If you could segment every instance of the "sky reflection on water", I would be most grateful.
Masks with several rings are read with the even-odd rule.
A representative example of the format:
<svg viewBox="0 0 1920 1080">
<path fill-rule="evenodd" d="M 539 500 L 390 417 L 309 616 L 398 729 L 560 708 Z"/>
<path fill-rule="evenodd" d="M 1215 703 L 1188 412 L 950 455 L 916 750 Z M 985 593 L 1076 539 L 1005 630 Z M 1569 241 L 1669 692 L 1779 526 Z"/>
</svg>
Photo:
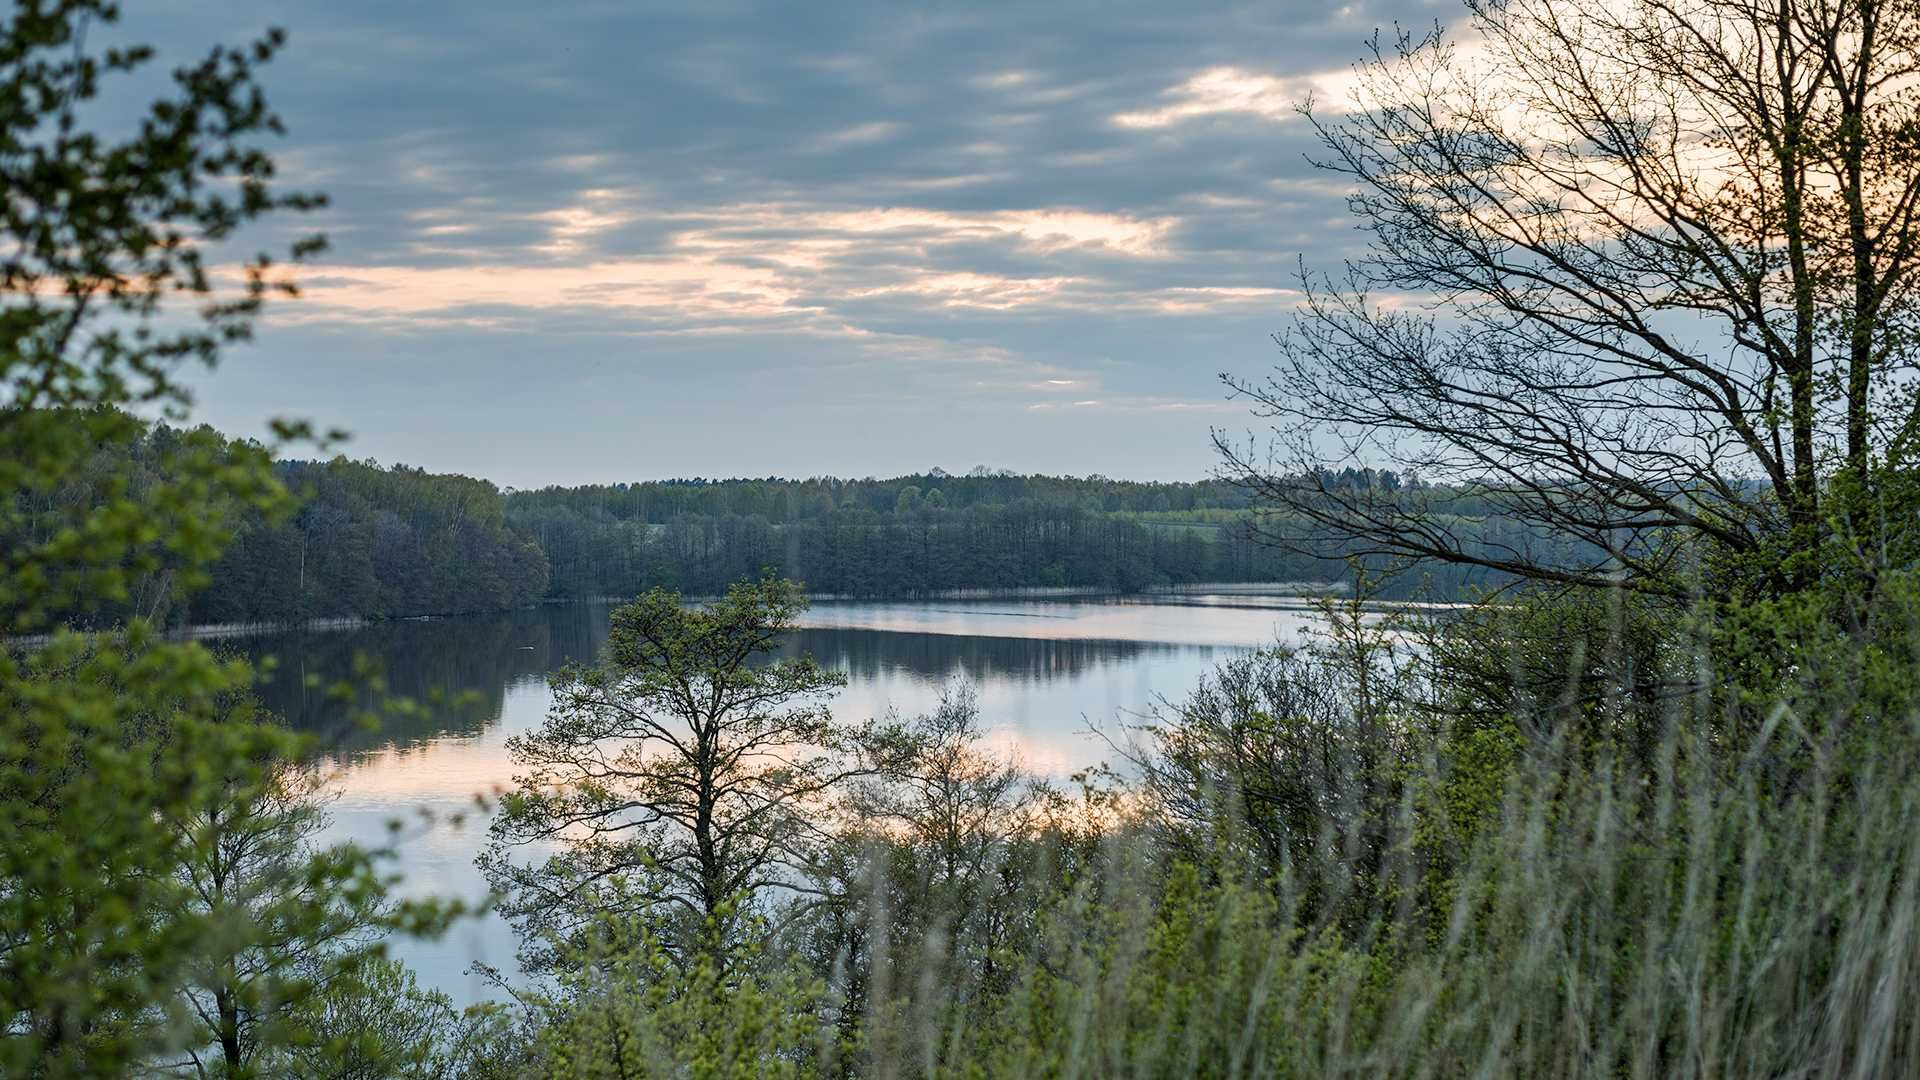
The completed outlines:
<svg viewBox="0 0 1920 1080">
<path fill-rule="evenodd" d="M 486 888 L 472 861 L 486 842 L 486 820 L 474 801 L 511 785 L 507 738 L 539 725 L 551 701 L 545 675 L 568 661 L 591 661 L 604 644 L 611 605 L 573 605 L 494 615 L 392 622 L 348 631 L 270 634 L 228 644 L 253 656 L 276 655 L 279 669 L 261 691 L 267 706 L 320 738 L 333 771 L 332 838 L 385 843 L 396 820 L 401 894 L 454 896 L 478 901 Z M 1233 653 L 1279 640 L 1298 641 L 1316 620 L 1312 608 L 1294 597 L 1230 594 L 1197 596 L 903 603 L 819 602 L 786 645 L 848 675 L 848 685 L 835 700 L 836 714 L 852 719 L 929 710 L 948 686 L 960 681 L 974 686 L 991 742 L 1043 775 L 1062 777 L 1113 756 L 1101 734 L 1138 719 L 1161 696 L 1177 699 L 1206 671 Z M 498 917 L 466 919 L 441 942 L 395 941 L 393 952 L 461 1004 L 496 995 L 468 966 L 476 961 L 511 970 L 514 942 Z M 352 727 L 343 708 L 310 684 L 349 677 L 356 652 L 378 661 L 392 693 L 425 699 L 432 691 L 469 694 L 469 705 L 391 721 L 373 733 Z"/>
</svg>

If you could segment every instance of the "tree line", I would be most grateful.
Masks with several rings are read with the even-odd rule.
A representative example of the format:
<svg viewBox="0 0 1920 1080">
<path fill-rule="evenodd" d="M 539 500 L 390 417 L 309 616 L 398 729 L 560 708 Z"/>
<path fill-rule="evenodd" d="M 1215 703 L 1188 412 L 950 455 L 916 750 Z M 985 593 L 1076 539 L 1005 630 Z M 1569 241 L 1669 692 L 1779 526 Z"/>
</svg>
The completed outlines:
<svg viewBox="0 0 1920 1080">
<path fill-rule="evenodd" d="M 660 525 L 548 504 L 512 509 L 511 518 L 539 540 L 552 568 L 552 595 L 565 597 L 630 596 L 660 584 L 696 595 L 715 595 L 731 583 L 770 567 L 805 582 L 815 592 L 866 597 L 912 597 L 948 590 L 1067 587 L 1134 592 L 1148 586 L 1213 581 L 1309 581 L 1329 578 L 1328 564 L 1288 557 L 1253 544 L 1247 530 L 1229 525 L 1159 526 L 1089 509 L 1077 503 L 1050 503 L 1024 498 L 1008 504 L 980 504 L 961 509 L 920 507 L 882 512 L 861 507 L 831 510 L 810 518 L 779 525 L 759 515 L 679 515 Z"/>
<path fill-rule="evenodd" d="M 258 465 L 292 498 L 263 509 L 238 499 L 209 500 L 202 518 L 231 532 L 219 559 L 197 568 L 170 551 L 130 575 L 123 596 L 77 595 L 58 606 L 68 619 L 103 626 L 137 616 L 164 623 L 290 622 L 329 617 L 385 617 L 508 609 L 538 602 L 549 590 L 547 557 L 529 535 L 508 520 L 501 493 L 493 484 L 469 477 L 337 458 L 330 461 L 270 460 L 258 444 L 226 440 L 210 428 L 178 429 L 163 423 L 147 426 L 124 416 L 70 412 L 51 415 L 78 429 L 100 424 L 126 427 L 123 435 L 85 448 L 84 459 L 62 482 L 16 491 L 0 524 L 0 535 L 25 545 L 57 537 L 87 510 L 123 497 L 141 501 L 163 491 L 206 457 Z"/>
<path fill-rule="evenodd" d="M 536 602 L 549 592 L 548 558 L 531 536 L 508 519 L 500 491 L 487 481 L 402 466 L 385 467 L 338 458 L 328 462 L 282 461 L 276 467 L 281 482 L 303 500 L 289 520 L 274 522 L 256 514 L 249 517 L 212 573 L 210 585 L 192 597 L 188 611 L 195 622 L 285 621 L 336 616 L 382 617 L 508 609 Z"/>
<path fill-rule="evenodd" d="M 782 478 L 687 479 L 535 489 L 514 493 L 518 507 L 564 506 L 579 511 L 601 511 L 614 518 L 663 524 L 679 516 L 758 516 L 779 525 L 835 512 L 862 509 L 882 513 L 924 508 L 935 509 L 1007 504 L 1024 500 L 1084 506 L 1095 511 L 1162 512 L 1217 508 L 1244 509 L 1251 504 L 1244 489 L 1223 481 L 1179 482 L 1144 482 L 1117 480 L 1097 475 L 1085 477 L 1029 475 L 978 467 L 960 476 L 938 469 L 886 479 Z"/>
<path fill-rule="evenodd" d="M 553 597 L 632 596 L 658 585 L 707 596 L 769 567 L 804 583 L 815 593 L 864 597 L 910 597 L 973 589 L 1072 588 L 1132 592 L 1152 587 L 1207 583 L 1343 583 L 1354 561 L 1378 571 L 1391 561 L 1358 544 L 1309 552 L 1287 550 L 1268 539 L 1288 519 L 1252 516 L 1241 508 L 1204 507 L 1183 511 L 1135 513 L 1099 512 L 1079 500 L 1048 502 L 1026 496 L 1005 504 L 979 503 L 961 508 L 918 503 L 887 511 L 852 505 L 780 525 L 758 514 L 676 515 L 663 523 L 618 518 L 586 496 L 577 507 L 549 496 L 527 503 L 509 496 L 509 518 L 535 537 L 548 559 Z M 1396 581 L 1389 595 L 1455 599 L 1506 579 L 1474 567 L 1437 565 Z M 1517 522 L 1474 515 L 1473 493 L 1450 492 L 1454 516 L 1486 546 L 1550 546 L 1551 538 L 1533 535 Z"/>
<path fill-rule="evenodd" d="M 1269 542 L 1281 519 L 1256 517 L 1242 489 L 1221 482 L 1151 483 L 993 473 L 962 477 L 931 474 L 883 480 L 724 480 L 505 491 L 482 479 L 337 457 L 274 462 L 273 475 L 298 501 L 291 511 L 273 514 L 231 505 L 233 540 L 190 590 L 170 563 L 142 576 L 122 603 L 90 599 L 71 616 L 102 624 L 137 612 L 166 624 L 286 623 L 336 617 L 382 618 L 504 610 L 542 601 L 637 596 L 657 586 L 707 596 L 770 568 L 820 594 L 904 599 L 953 591 L 1067 588 L 1120 592 L 1199 583 L 1339 583 L 1361 547 L 1304 554 Z M 190 444 L 233 455 L 262 453 L 256 444 L 226 441 L 210 428 L 184 430 L 157 423 L 130 440 L 96 446 L 86 467 L 57 488 L 15 496 L 15 526 L 28 538 L 55 529 L 63 513 L 103 500 L 117 484 L 137 495 L 165 483 L 168 465 Z M 1471 491 L 1404 484 L 1390 473 L 1350 469 L 1326 478 L 1330 485 L 1396 491 L 1399 498 L 1441 504 L 1493 543 L 1512 538 L 1514 524 L 1489 515 Z M 1442 566 L 1397 585 L 1398 593 L 1455 598 L 1495 576 Z"/>
</svg>

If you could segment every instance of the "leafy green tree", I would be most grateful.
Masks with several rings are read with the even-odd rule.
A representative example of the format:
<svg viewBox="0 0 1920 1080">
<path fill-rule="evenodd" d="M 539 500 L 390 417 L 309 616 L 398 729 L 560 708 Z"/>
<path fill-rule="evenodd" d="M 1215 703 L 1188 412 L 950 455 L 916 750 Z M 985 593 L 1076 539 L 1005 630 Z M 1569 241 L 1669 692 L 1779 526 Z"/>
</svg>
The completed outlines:
<svg viewBox="0 0 1920 1080">
<path fill-rule="evenodd" d="M 977 697 L 971 687 L 955 686 L 944 692 L 937 708 L 901 725 L 899 743 L 871 782 L 860 784 L 851 804 L 858 823 L 898 835 L 931 858 L 932 883 L 936 888 L 977 889 L 991 870 L 997 847 L 1022 829 L 1025 816 L 1036 795 L 1034 780 L 1016 763 L 986 751 Z M 962 894 L 956 906 L 965 909 L 969 900 Z"/>
<path fill-rule="evenodd" d="M 281 44 L 278 31 L 244 48 L 221 48 L 174 73 L 174 86 L 116 140 L 87 129 L 81 119 L 109 80 L 131 82 L 152 57 L 145 47 L 89 49 L 85 29 L 117 18 L 116 6 L 97 0 L 19 4 L 0 30 L 0 164 L 7 176 L 8 208 L 0 223 L 8 255 L 0 267 L 6 298 L 0 317 L 0 421 L 0 549 L 0 613 L 9 632 L 43 630 L 51 612 L 126 596 L 137 575 L 173 564 L 185 585 L 197 579 L 228 533 L 224 503 L 270 503 L 280 494 L 258 459 L 233 462 L 202 444 L 182 448 L 160 482 L 136 501 L 119 490 L 92 504 L 68 506 L 56 527 L 21 528 L 22 505 L 73 480 L 99 446 L 125 443 L 139 426 L 119 408 L 138 403 L 183 410 L 189 398 L 174 374 L 184 361 L 214 362 L 222 345 L 245 338 L 264 298 L 277 288 L 267 254 L 237 262 L 238 288 L 220 289 L 207 263 L 243 225 L 272 211 L 314 207 L 317 197 L 275 189 L 273 164 L 259 142 L 280 129 L 252 74 Z M 294 243 L 295 258 L 318 248 L 317 238 Z"/>
<path fill-rule="evenodd" d="M 1364 928 L 1384 887 L 1381 877 L 1394 841 L 1394 819 L 1415 754 L 1417 716 L 1395 711 L 1408 680 L 1385 656 L 1384 634 L 1355 621 L 1346 623 L 1331 641 L 1303 649 L 1270 648 L 1231 659 L 1214 670 L 1176 707 L 1164 710 L 1140 730 L 1145 747 L 1133 753 L 1151 822 L 1170 856 L 1199 865 L 1217 865 L 1248 878 L 1282 881 L 1308 925 L 1331 924 L 1350 931 Z"/>
<path fill-rule="evenodd" d="M 823 812 L 838 786 L 865 771 L 859 728 L 834 721 L 826 700 L 846 679 L 805 657 L 772 657 L 806 604 L 798 584 L 770 578 L 736 585 L 710 606 L 688 607 L 677 594 L 658 589 L 613 613 L 604 662 L 592 667 L 570 666 L 551 677 L 555 703 L 543 726 L 508 742 L 519 772 L 497 818 L 483 865 L 525 938 L 554 940 L 587 925 L 603 906 L 649 908 L 683 958 L 706 954 L 719 964 L 736 936 L 738 906 L 775 888 L 796 889 L 829 835 Z M 511 858 L 520 846 L 558 844 L 562 852 L 534 865 Z"/>
<path fill-rule="evenodd" d="M 413 973 L 400 963 L 377 955 L 327 981 L 321 991 L 301 998 L 298 1020 L 305 1034 L 301 1038 L 285 1040 L 272 1049 L 259 1075 L 283 1076 L 293 1080 L 438 1080 L 442 1078 L 495 1075 L 476 1056 L 483 1046 L 500 1047 L 487 1041 L 494 1011 L 483 1006 L 463 1015 L 443 992 L 421 989 Z"/>
<path fill-rule="evenodd" d="M 6 1019 L 0 1061 L 13 1074 L 111 1073 L 180 1045 L 182 997 L 196 961 L 220 934 L 216 918 L 193 904 L 188 884 L 177 871 L 192 860 L 197 839 L 161 826 L 158 821 L 189 819 L 221 783 L 214 776 L 285 749 L 270 732 L 221 724 L 209 698 L 244 685 L 245 670 L 216 663 L 202 651 L 163 646 L 138 625 L 122 635 L 92 640 L 66 633 L 22 658 L 0 658 L 0 827 L 7 839 L 0 847 L 0 1001 Z"/>
<path fill-rule="evenodd" d="M 187 1062 L 193 1075 L 249 1076 L 260 1074 L 273 1048 L 313 1039 L 303 1025 L 310 1000 L 339 982 L 360 977 L 360 969 L 375 958 L 374 945 L 389 916 L 384 889 L 369 855 L 351 846 L 323 847 L 316 839 L 327 824 L 318 774 L 312 767 L 283 759 L 274 745 L 257 761 L 230 764 L 228 773 L 195 793 L 204 801 L 186 808 L 186 817 L 164 821 L 182 839 L 184 860 L 178 872 L 187 888 L 186 906 L 206 919 L 211 933 L 191 960 L 181 994 L 192 1032 L 187 1041 Z M 228 727 L 257 723 L 252 702 L 241 695 L 218 719 Z"/>
<path fill-rule="evenodd" d="M 917 1049 L 963 1012 L 1004 989 L 1011 958 L 1030 942 L 1023 914 L 1048 875 L 1040 871 L 1042 805 L 1050 792 L 1015 762 L 988 749 L 976 697 L 969 686 L 949 687 L 934 711 L 899 723 L 896 738 L 874 775 L 858 782 L 849 796 L 850 823 L 839 832 L 824 891 L 833 898 L 806 926 L 800 948 L 834 988 L 850 1069 L 865 1075 L 911 1068 Z"/>
<path fill-rule="evenodd" d="M 688 961 L 642 926 L 602 912 L 576 945 L 564 947 L 559 994 L 528 999 L 535 1017 L 532 1062 L 543 1076 L 600 1080 L 669 1076 L 700 1080 L 752 1080 L 817 1076 L 833 1051 L 818 1017 L 823 988 L 797 967 L 766 955 L 764 938 L 751 932 L 740 942 L 730 963 L 704 952 Z"/>
<path fill-rule="evenodd" d="M 173 599 L 197 586 L 247 514 L 278 520 L 291 508 L 264 448 L 231 445 L 207 432 L 170 433 L 137 452 L 146 426 L 124 411 L 137 405 L 181 417 L 191 402 L 179 376 L 182 365 L 215 362 L 223 345 L 246 338 L 264 299 L 277 290 L 273 257 L 232 252 L 238 229 L 268 213 L 318 206 L 317 197 L 279 190 L 264 142 L 281 130 L 253 74 L 281 45 L 277 30 L 242 48 L 219 48 L 174 72 L 170 90 L 110 135 L 87 127 L 110 85 L 138 85 L 153 54 L 144 47 L 99 48 L 90 29 L 117 19 L 116 6 L 97 0 L 18 3 L 0 25 L 0 164 L 8 191 L 0 226 L 0 530 L 0 634 L 12 635 L 0 654 L 0 1070 L 12 1075 L 120 1075 L 219 1045 L 238 1074 L 280 1027 L 255 1010 L 299 987 L 286 973 L 301 947 L 265 959 L 260 949 L 336 940 L 372 882 L 364 859 L 349 851 L 305 860 L 292 852 L 305 828 L 276 767 L 299 750 L 288 733 L 232 715 L 253 673 L 194 644 L 164 641 L 152 629 Z M 254 871 L 288 864 L 298 865 L 291 879 Z M 295 259 L 319 246 L 306 238 L 290 246 Z M 279 425 L 281 439 L 306 434 L 302 425 Z M 66 622 L 113 628 L 83 633 Z"/>
</svg>

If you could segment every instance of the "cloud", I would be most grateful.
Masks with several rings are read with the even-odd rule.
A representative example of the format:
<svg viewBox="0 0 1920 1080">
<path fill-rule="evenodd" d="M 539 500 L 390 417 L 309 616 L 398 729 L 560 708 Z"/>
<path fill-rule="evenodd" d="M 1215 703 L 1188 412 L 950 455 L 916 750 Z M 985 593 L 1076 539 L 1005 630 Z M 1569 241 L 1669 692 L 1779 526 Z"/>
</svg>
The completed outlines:
<svg viewBox="0 0 1920 1080">
<path fill-rule="evenodd" d="M 676 246 L 689 250 L 758 253 L 778 261 L 787 250 L 844 251 L 860 245 L 895 243 L 937 245 L 1006 240 L 1031 253 L 1048 254 L 1077 249 L 1134 257 L 1161 255 L 1160 240 L 1174 223 L 1170 218 L 1151 219 L 1077 209 L 1013 209 L 965 212 L 924 207 L 896 206 L 847 209 L 823 209 L 796 205 L 767 204 L 719 207 L 700 213 L 709 224 L 680 233 L 673 239 Z"/>
<path fill-rule="evenodd" d="M 1299 80 L 1287 80 L 1231 67 L 1221 67 L 1201 72 L 1168 93 L 1174 103 L 1147 110 L 1126 112 L 1113 116 L 1113 123 L 1124 128 L 1160 128 L 1190 119 L 1222 113 L 1244 113 L 1272 121 L 1287 119 L 1293 114 L 1303 94 L 1304 87 Z"/>
<path fill-rule="evenodd" d="M 567 266 L 467 265 L 452 267 L 316 267 L 317 275 L 302 279 L 303 299 L 281 309 L 280 317 L 302 319 L 370 316 L 439 315 L 466 310 L 547 310 L 562 306 L 603 307 L 676 318 L 691 328 L 722 322 L 734 324 L 803 314 L 806 308 L 794 306 L 795 295 L 775 273 L 706 260 L 635 260 Z"/>
<path fill-rule="evenodd" d="M 1324 111 L 1337 111 L 1350 101 L 1356 82 L 1351 71 L 1326 72 L 1284 77 L 1225 65 L 1199 72 L 1163 95 L 1171 101 L 1154 108 L 1124 112 L 1113 116 L 1113 123 L 1122 128 L 1148 129 L 1163 128 L 1191 120 L 1228 114 L 1240 114 L 1275 123 L 1296 119 L 1301 106 L 1311 99 Z"/>
<path fill-rule="evenodd" d="M 1208 435 L 1193 413 L 1232 410 L 1213 401 L 1216 371 L 1259 365 L 1292 304 L 1297 255 L 1334 263 L 1357 243 L 1339 182 L 1309 166 L 1310 132 L 1288 118 L 1301 96 L 1342 97 L 1345 62 L 1372 27 L 1432 18 L 1417 0 L 1369 6 L 1200 4 L 1174 12 L 1144 0 L 1034 4 L 1005 0 L 928 11 L 868 0 L 821 6 L 751 2 L 567 5 L 550 10 L 494 0 L 311 4 L 263 0 L 237 20 L 230 5 L 194 1 L 126 12 L 125 36 L 161 43 L 164 62 L 267 25 L 287 25 L 291 44 L 263 75 L 291 135 L 279 157 L 289 182 L 327 190 L 331 208 L 284 234 L 320 226 L 334 241 L 323 261 L 302 272 L 306 298 L 276 307 L 261 348 L 289 364 L 337 361 L 316 343 L 342 339 L 392 361 L 371 373 L 364 398 L 406 381 L 474 380 L 474 400 L 513 400 L 527 360 L 578 347 L 610 363 L 673 371 L 679 396 L 748 371 L 770 414 L 740 437 L 790 469 L 805 470 L 807 414 L 848 402 L 905 415 L 975 406 L 1009 416 L 1054 401 L 1086 431 L 1055 447 L 1061 462 L 1107 453 L 1204 472 Z M 559 450 L 527 446 L 512 482 L 568 475 Z M 916 448 L 907 458 L 980 456 L 958 446 Z M 633 422 L 609 419 L 605 439 L 638 438 Z"/>
<path fill-rule="evenodd" d="M 524 262 L 459 260 L 441 265 L 320 264 L 299 275 L 306 299 L 282 319 L 426 317 L 498 325 L 505 312 L 541 313 L 564 307 L 604 309 L 644 323 L 645 332 L 751 330 L 778 322 L 793 333 L 861 332 L 859 308 L 886 300 L 898 311 L 1107 310 L 1193 315 L 1228 307 L 1286 302 L 1287 290 L 1249 286 L 1164 286 L 1116 268 L 1176 257 L 1166 241 L 1176 220 L 1057 209 L 960 212 L 908 207 L 834 209 L 772 203 L 679 210 L 652 218 L 620 206 L 616 193 L 593 191 L 580 205 L 529 214 L 543 238 L 527 247 Z M 481 226 L 451 223 L 446 214 L 428 213 L 419 252 L 455 253 Z M 607 235 L 644 220 L 656 242 L 626 255 Z M 1048 266 L 1064 256 L 1080 258 L 1081 273 L 1022 273 L 1017 266 Z M 993 261 L 1011 266 L 970 269 Z"/>
<path fill-rule="evenodd" d="M 808 148 L 814 153 L 829 153 L 867 144 L 881 142 L 901 134 L 905 129 L 905 125 L 888 121 L 877 121 L 856 125 L 817 136 L 808 143 Z"/>
<path fill-rule="evenodd" d="M 627 223 L 632 218 L 617 211 L 595 208 L 590 204 L 546 211 L 535 215 L 536 219 L 549 224 L 549 238 L 543 243 L 534 246 L 531 250 L 540 254 L 558 257 L 571 256 L 587 252 L 591 238 Z M 471 225 L 441 225 L 424 230 L 429 236 L 449 231 L 457 234 L 471 230 Z M 604 192 L 585 192 L 586 199 L 597 202 L 606 197 Z"/>
</svg>

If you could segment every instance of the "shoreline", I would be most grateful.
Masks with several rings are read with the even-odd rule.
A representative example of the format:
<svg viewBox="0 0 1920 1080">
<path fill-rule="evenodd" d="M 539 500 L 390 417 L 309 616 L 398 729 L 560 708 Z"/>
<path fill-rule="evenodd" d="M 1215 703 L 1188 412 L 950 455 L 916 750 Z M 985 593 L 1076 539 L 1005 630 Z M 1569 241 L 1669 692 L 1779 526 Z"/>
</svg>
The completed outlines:
<svg viewBox="0 0 1920 1080">
<path fill-rule="evenodd" d="M 899 603 L 952 600 L 1038 599 L 1186 595 L 1270 595 L 1314 598 L 1331 594 L 1344 594 L 1348 588 L 1346 581 L 1325 582 L 1274 582 L 1200 583 L 1148 586 L 1137 591 L 1089 586 L 1044 586 L 947 589 L 916 593 L 871 595 L 846 593 L 806 592 L 808 602 L 850 602 Z M 577 603 L 625 603 L 639 598 L 632 595 L 597 595 L 585 597 L 544 599 L 534 606 L 563 605 Z M 687 594 L 683 600 L 702 602 L 720 599 L 722 594 Z"/>
<path fill-rule="evenodd" d="M 1289 582 L 1194 583 L 1150 586 L 1137 590 L 1073 586 L 955 589 L 896 596 L 872 596 L 838 593 L 806 593 L 809 602 L 841 603 L 846 602 L 893 603 L 982 600 L 1038 600 L 1084 598 L 1218 595 L 1299 597 L 1302 601 L 1346 594 L 1347 582 Z M 292 632 L 326 633 L 362 629 L 373 625 L 413 621 L 420 622 L 527 611 L 546 607 L 582 604 L 622 604 L 638 598 L 634 596 L 599 595 L 586 597 L 548 598 L 520 607 L 457 612 L 427 613 L 378 617 L 339 616 L 287 621 L 266 620 L 178 626 L 160 630 L 162 636 L 171 640 L 212 640 Z M 37 634 L 8 640 L 8 646 L 33 645 L 44 642 L 49 635 Z M 685 601 L 704 602 L 720 599 L 719 594 L 684 595 Z"/>
</svg>

